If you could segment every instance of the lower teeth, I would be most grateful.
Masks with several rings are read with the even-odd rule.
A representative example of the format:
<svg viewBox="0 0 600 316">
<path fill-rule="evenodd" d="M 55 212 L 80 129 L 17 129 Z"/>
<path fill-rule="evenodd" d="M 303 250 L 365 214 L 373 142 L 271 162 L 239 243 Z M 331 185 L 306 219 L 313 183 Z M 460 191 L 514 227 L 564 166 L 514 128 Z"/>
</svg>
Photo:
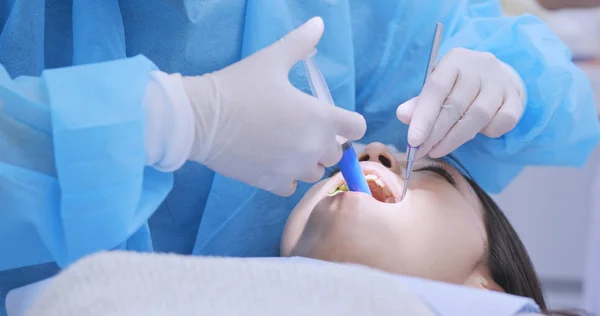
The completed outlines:
<svg viewBox="0 0 600 316">
<path fill-rule="evenodd" d="M 346 183 L 345 183 L 341 185 L 336 189 L 332 192 L 329 194 L 332 196 L 342 192 L 346 192 L 350 190 L 349 189 Z M 373 182 L 379 187 L 381 188 L 385 187 L 385 186 L 381 180 L 377 178 L 369 178 L 369 176 L 367 176 L 367 181 L 368 183 Z"/>
<path fill-rule="evenodd" d="M 372 192 L 374 195 L 385 191 L 385 184 L 377 176 L 373 175 L 366 175 L 367 181 L 372 191 L 374 190 L 379 192 Z M 340 193 L 350 191 L 346 183 L 343 183 L 332 192 L 328 196 L 334 196 Z M 395 199 L 392 197 L 388 197 L 382 202 L 387 203 L 395 203 Z M 382 199 L 377 199 L 380 200 Z"/>
</svg>

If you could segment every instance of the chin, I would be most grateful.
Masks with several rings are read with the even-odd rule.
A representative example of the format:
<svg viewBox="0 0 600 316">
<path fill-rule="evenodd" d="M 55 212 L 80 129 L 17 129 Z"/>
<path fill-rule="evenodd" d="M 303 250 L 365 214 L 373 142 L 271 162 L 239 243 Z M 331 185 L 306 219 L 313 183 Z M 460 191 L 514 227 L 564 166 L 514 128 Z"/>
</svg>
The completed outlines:
<svg viewBox="0 0 600 316">
<path fill-rule="evenodd" d="M 346 209 L 340 205 L 352 205 L 361 204 L 389 206 L 400 202 L 403 186 L 403 182 L 398 175 L 379 163 L 366 161 L 360 163 L 362 169 L 371 190 L 372 196 L 358 192 L 350 192 L 341 173 L 339 173 L 314 185 L 304 196 L 296 206 L 290 215 L 286 224 L 281 244 L 281 256 L 289 256 L 300 237 L 312 212 L 318 204 L 327 205 L 329 211 L 334 213 Z"/>
</svg>

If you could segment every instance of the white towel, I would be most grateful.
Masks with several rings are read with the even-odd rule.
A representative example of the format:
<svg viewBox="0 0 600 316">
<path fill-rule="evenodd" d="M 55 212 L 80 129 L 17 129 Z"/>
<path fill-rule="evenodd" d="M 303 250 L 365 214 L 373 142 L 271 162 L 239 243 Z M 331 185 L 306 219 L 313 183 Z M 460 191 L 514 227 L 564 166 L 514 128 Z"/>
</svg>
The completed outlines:
<svg viewBox="0 0 600 316">
<path fill-rule="evenodd" d="M 98 254 L 76 263 L 47 284 L 27 315 L 60 316 L 183 315 L 290 315 L 434 315 L 414 294 L 388 274 L 364 267 L 349 265 L 317 265 L 304 262 L 293 262 L 232 258 L 189 257 L 161 254 L 148 254 L 113 252 Z"/>
</svg>

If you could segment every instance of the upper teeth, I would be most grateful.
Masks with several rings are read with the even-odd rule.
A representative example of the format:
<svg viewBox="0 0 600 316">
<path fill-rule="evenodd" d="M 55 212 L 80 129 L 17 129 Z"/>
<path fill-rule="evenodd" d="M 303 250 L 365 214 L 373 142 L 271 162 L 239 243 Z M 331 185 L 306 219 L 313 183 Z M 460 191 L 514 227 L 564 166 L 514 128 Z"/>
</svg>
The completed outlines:
<svg viewBox="0 0 600 316">
<path fill-rule="evenodd" d="M 369 174 L 365 176 L 366 180 L 369 181 L 369 180 L 373 181 L 380 187 L 385 187 L 385 185 L 383 181 L 380 178 L 373 174 Z"/>
<path fill-rule="evenodd" d="M 365 176 L 366 180 L 371 180 L 375 181 L 379 178 L 375 175 L 373 174 L 369 174 Z"/>
<path fill-rule="evenodd" d="M 376 183 L 376 185 L 382 188 L 386 187 L 385 186 L 384 182 L 376 175 L 372 174 L 369 174 L 365 176 L 365 177 L 367 181 L 371 181 Z M 346 183 L 342 183 L 339 187 L 337 187 L 335 191 L 330 194 L 334 195 L 343 191 L 348 191 L 348 187 Z"/>
</svg>

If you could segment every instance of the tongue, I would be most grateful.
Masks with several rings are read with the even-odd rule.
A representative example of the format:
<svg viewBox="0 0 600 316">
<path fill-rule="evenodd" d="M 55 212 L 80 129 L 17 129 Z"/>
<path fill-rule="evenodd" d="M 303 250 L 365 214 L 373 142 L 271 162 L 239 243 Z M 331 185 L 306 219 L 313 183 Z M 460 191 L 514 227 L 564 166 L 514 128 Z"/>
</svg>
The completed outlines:
<svg viewBox="0 0 600 316">
<path fill-rule="evenodd" d="M 377 184 L 372 181 L 368 181 L 368 184 L 371 191 L 372 197 L 381 202 L 388 203 L 393 203 L 393 202 L 390 195 L 385 191 L 388 191 L 384 188 L 379 187 Z"/>
</svg>

